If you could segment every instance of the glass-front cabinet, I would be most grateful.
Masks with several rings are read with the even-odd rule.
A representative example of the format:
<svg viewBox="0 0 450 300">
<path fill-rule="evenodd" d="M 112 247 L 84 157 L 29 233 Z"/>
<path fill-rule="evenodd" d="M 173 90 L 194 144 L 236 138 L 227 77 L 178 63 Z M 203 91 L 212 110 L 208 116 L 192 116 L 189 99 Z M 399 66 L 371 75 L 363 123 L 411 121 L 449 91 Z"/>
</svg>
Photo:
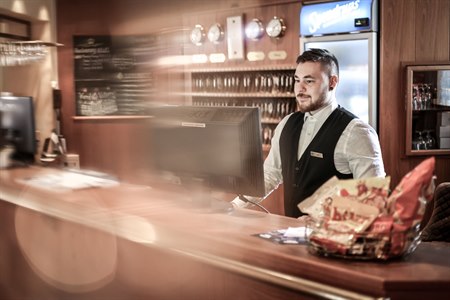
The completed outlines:
<svg viewBox="0 0 450 300">
<path fill-rule="evenodd" d="M 410 156 L 421 155 L 450 155 L 450 62 L 426 64 L 411 63 L 413 64 L 406 64 L 406 109 L 407 114 L 406 121 L 406 155 Z"/>
</svg>

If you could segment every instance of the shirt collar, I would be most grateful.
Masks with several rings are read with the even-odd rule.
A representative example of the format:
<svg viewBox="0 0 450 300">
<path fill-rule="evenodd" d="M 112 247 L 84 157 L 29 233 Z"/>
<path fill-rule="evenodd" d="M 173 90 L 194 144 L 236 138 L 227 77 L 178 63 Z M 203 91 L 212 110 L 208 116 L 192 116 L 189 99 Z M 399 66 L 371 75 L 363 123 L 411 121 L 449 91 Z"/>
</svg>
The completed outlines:
<svg viewBox="0 0 450 300">
<path fill-rule="evenodd" d="M 308 112 L 304 114 L 304 121 L 306 121 L 309 117 L 313 117 L 319 120 L 323 120 L 327 119 L 330 114 L 338 107 L 338 105 L 335 100 L 333 102 L 329 104 L 314 111 Z"/>
</svg>

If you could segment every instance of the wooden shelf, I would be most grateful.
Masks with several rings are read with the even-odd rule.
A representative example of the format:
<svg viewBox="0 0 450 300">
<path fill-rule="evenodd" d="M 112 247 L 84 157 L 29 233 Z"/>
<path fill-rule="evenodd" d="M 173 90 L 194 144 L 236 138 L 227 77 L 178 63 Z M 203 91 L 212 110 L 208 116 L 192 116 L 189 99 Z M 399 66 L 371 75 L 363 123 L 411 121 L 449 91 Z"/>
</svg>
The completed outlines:
<svg viewBox="0 0 450 300">
<path fill-rule="evenodd" d="M 197 97 L 214 97 L 233 98 L 237 98 L 235 97 L 242 98 L 294 98 L 294 93 L 239 93 L 235 93 L 231 92 L 221 93 L 199 92 L 194 92 L 190 93 L 185 93 L 186 96 Z"/>
<path fill-rule="evenodd" d="M 423 109 L 415 109 L 411 110 L 415 113 L 426 112 L 435 112 L 446 111 L 450 111 L 450 106 L 437 105 L 433 105 L 433 106 Z"/>
<path fill-rule="evenodd" d="M 207 68 L 198 68 L 188 69 L 185 71 L 192 73 L 214 73 L 221 72 L 219 73 L 236 72 L 253 72 L 264 71 L 262 72 L 269 71 L 286 71 L 290 70 L 294 71 L 296 69 L 296 65 L 270 65 L 272 66 L 258 67 L 235 67 L 213 68 L 215 67 Z"/>
<path fill-rule="evenodd" d="M 409 156 L 426 156 L 445 155 L 449 155 L 450 157 L 450 148 L 448 149 L 438 149 L 420 150 L 409 150 Z"/>
</svg>

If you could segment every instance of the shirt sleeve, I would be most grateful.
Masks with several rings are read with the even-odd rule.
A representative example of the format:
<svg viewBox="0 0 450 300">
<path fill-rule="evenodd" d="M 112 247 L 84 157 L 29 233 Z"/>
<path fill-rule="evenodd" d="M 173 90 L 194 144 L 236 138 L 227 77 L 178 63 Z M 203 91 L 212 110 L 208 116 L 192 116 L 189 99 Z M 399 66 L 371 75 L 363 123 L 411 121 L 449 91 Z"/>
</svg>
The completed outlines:
<svg viewBox="0 0 450 300">
<path fill-rule="evenodd" d="M 345 174 L 352 173 L 354 178 L 375 177 L 385 177 L 386 175 L 383 162 L 380 144 L 376 131 L 369 125 L 359 119 L 354 119 L 347 126 L 337 144 L 335 151 L 335 166 L 338 171 Z"/>
</svg>

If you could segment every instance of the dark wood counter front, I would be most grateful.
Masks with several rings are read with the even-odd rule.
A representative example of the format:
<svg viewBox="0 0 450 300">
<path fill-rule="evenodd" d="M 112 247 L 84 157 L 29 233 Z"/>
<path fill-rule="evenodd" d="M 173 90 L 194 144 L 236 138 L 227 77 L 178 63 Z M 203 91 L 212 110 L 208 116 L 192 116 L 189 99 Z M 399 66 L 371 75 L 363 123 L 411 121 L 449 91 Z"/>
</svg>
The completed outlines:
<svg viewBox="0 0 450 300">
<path fill-rule="evenodd" d="M 365 262 L 325 258 L 310 254 L 305 245 L 280 245 L 252 236 L 258 233 L 302 225 L 298 220 L 245 209 L 212 213 L 193 204 L 191 195 L 177 191 L 164 191 L 147 186 L 122 183 L 114 187 L 61 191 L 52 191 L 23 184 L 20 179 L 54 173 L 59 175 L 60 170 L 31 167 L 22 169 L 0 170 L 1 225 L 0 254 L 0 299 L 312 299 L 317 298 L 340 299 L 363 299 L 380 298 L 403 299 L 446 299 L 450 293 L 450 245 L 445 243 L 421 243 L 415 252 L 406 259 L 387 262 Z"/>
</svg>

